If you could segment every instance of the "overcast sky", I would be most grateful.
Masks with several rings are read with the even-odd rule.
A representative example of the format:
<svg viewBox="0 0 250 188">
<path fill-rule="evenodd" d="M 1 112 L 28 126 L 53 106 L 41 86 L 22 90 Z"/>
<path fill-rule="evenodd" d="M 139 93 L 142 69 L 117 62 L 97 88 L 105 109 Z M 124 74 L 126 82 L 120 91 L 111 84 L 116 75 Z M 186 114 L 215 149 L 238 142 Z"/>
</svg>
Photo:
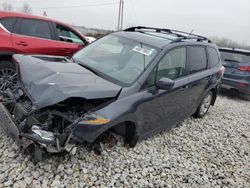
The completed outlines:
<svg viewBox="0 0 250 188">
<path fill-rule="evenodd" d="M 176 29 L 187 31 L 195 30 L 193 33 L 209 36 L 227 37 L 239 42 L 250 45 L 250 0 L 124 0 L 125 4 L 124 9 L 124 28 L 133 25 L 140 25 L 160 27 Z M 33 14 L 38 15 L 42 15 L 45 10 L 48 16 L 71 24 L 82 26 L 109 29 L 113 30 L 117 28 L 118 12 L 119 0 L 0 0 L 0 3 L 7 2 L 11 3 L 16 7 L 21 7 L 24 2 L 29 3 L 33 9 Z"/>
</svg>

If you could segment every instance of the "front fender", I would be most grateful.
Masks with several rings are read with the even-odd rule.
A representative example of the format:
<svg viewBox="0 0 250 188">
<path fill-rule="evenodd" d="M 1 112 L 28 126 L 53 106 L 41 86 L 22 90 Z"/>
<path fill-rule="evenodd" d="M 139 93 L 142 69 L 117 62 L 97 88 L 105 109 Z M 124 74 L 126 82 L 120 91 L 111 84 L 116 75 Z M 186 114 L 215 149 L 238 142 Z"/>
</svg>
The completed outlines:
<svg viewBox="0 0 250 188">
<path fill-rule="evenodd" d="M 73 131 L 73 138 L 82 143 L 85 142 L 92 143 L 101 135 L 108 130 L 115 126 L 125 122 L 132 122 L 137 128 L 137 125 L 133 116 L 133 114 L 129 114 L 120 117 L 114 120 L 111 120 L 109 123 L 105 124 L 97 125 L 93 125 L 81 123 L 77 123 L 74 127 L 72 133 Z"/>
</svg>

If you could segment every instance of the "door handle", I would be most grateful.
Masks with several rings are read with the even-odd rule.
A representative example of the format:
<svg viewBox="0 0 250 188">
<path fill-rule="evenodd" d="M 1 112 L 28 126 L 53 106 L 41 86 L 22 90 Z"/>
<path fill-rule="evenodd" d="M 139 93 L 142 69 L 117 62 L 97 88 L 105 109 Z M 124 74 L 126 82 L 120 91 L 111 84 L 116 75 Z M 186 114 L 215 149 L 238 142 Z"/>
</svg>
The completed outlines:
<svg viewBox="0 0 250 188">
<path fill-rule="evenodd" d="M 71 50 L 68 48 L 64 48 L 61 50 L 65 53 L 71 53 Z"/>
<path fill-rule="evenodd" d="M 18 41 L 20 42 L 17 42 L 14 44 L 24 46 L 28 46 L 28 44 L 27 43 L 23 41 Z"/>
</svg>

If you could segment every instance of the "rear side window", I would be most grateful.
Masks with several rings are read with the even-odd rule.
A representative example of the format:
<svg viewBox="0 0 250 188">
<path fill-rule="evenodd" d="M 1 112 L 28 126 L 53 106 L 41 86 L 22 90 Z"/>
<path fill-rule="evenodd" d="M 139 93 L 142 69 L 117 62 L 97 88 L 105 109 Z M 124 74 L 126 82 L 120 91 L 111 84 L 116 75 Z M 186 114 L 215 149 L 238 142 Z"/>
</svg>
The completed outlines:
<svg viewBox="0 0 250 188">
<path fill-rule="evenodd" d="M 44 21 L 29 19 L 22 19 L 20 24 L 19 27 L 15 33 L 24 35 L 28 36 L 41 38 L 48 39 L 52 39 L 51 33 L 50 32 L 49 23 Z"/>
<path fill-rule="evenodd" d="M 12 32 L 14 26 L 16 21 L 16 18 L 2 18 L 4 19 L 0 19 L 0 23 L 10 32 Z"/>
<path fill-rule="evenodd" d="M 201 71 L 206 69 L 207 65 L 207 61 L 206 52 L 204 47 L 189 47 L 188 60 L 189 58 L 189 69 L 191 74 L 194 73 Z"/>
<path fill-rule="evenodd" d="M 208 47 L 207 50 L 208 50 L 209 60 L 210 66 L 211 68 L 217 66 L 219 63 L 220 62 L 219 57 L 217 51 L 213 48 Z"/>
</svg>

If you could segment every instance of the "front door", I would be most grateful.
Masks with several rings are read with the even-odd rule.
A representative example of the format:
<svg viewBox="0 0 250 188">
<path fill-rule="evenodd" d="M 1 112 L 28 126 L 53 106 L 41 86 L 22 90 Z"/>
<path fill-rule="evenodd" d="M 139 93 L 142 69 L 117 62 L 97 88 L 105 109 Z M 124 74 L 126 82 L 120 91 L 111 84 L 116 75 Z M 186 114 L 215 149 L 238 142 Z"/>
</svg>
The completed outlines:
<svg viewBox="0 0 250 188">
<path fill-rule="evenodd" d="M 146 82 L 144 89 L 140 92 L 143 92 L 143 98 L 138 105 L 136 113 L 137 113 L 138 121 L 140 125 L 139 131 L 139 135 L 147 137 L 149 135 L 171 127 L 174 124 L 182 120 L 190 115 L 190 111 L 189 88 L 185 86 L 187 86 L 189 82 L 188 76 L 186 74 L 186 62 L 187 50 L 185 47 L 181 47 L 172 50 L 165 55 L 159 63 L 155 70 L 151 73 Z M 155 82 L 157 82 L 161 77 L 165 77 L 175 81 L 174 87 L 168 91 L 160 89 L 155 86 Z"/>
<path fill-rule="evenodd" d="M 54 24 L 55 30 L 56 28 L 56 33 L 58 40 L 58 44 L 59 50 L 63 56 L 71 56 L 78 51 L 83 48 L 86 44 L 86 42 L 75 32 L 69 28 L 68 27 L 57 24 Z"/>
</svg>

